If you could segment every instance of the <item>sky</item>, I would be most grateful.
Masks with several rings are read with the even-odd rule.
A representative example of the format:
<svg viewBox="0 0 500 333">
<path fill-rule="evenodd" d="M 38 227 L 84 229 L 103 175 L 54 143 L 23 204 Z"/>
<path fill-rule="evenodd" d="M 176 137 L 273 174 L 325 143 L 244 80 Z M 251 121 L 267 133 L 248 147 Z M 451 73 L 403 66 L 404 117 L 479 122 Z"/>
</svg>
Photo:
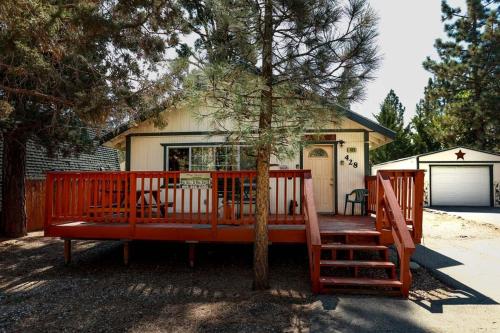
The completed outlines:
<svg viewBox="0 0 500 333">
<path fill-rule="evenodd" d="M 371 6 L 379 15 L 379 47 L 383 60 L 376 74 L 376 79 L 368 83 L 366 87 L 366 96 L 365 101 L 351 105 L 352 110 L 373 119 L 372 113 L 378 113 L 381 103 L 391 89 L 395 91 L 406 108 L 405 121 L 408 122 L 415 113 L 415 106 L 422 96 L 430 74 L 422 68 L 422 63 L 428 55 L 437 60 L 437 54 L 433 46 L 436 38 L 445 37 L 444 25 L 441 21 L 441 0 L 369 0 Z M 463 7 L 464 0 L 449 1 L 449 5 Z"/>
</svg>

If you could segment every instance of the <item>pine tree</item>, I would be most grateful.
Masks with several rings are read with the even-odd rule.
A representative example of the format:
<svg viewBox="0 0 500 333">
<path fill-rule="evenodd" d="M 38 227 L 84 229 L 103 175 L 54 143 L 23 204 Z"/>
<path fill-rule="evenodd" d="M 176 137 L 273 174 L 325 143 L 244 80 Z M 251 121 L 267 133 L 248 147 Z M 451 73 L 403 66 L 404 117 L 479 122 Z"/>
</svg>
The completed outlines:
<svg viewBox="0 0 500 333">
<path fill-rule="evenodd" d="M 210 100 L 211 112 L 209 116 L 218 127 L 223 127 L 227 124 L 233 135 L 233 140 L 243 142 L 255 148 L 257 159 L 257 194 L 254 252 L 254 288 L 261 289 L 268 287 L 268 267 L 267 262 L 268 240 L 267 230 L 269 199 L 269 168 L 271 154 L 281 158 L 294 153 L 300 145 L 300 139 L 306 128 L 319 128 L 339 119 L 340 112 L 336 105 L 346 105 L 362 96 L 364 83 L 370 78 L 379 60 L 374 43 L 377 34 L 375 17 L 365 0 L 336 1 L 324 0 L 317 1 L 295 0 L 274 1 L 270 0 L 219 0 L 203 5 L 196 1 L 188 2 L 185 7 L 189 14 L 188 25 L 198 36 L 193 48 L 185 45 L 178 50 L 184 65 L 194 67 L 185 84 L 195 100 Z"/>
<path fill-rule="evenodd" d="M 435 94 L 435 90 L 433 81 L 430 78 L 424 92 L 424 96 L 416 106 L 416 114 L 412 119 L 410 125 L 412 130 L 411 137 L 415 155 L 419 154 L 436 151 L 447 146 L 445 142 L 443 123 L 442 105 L 439 99 Z"/>
<path fill-rule="evenodd" d="M 370 160 L 372 164 L 377 164 L 413 155 L 413 148 L 411 144 L 410 126 L 404 126 L 404 116 L 405 108 L 399 100 L 399 98 L 392 89 L 390 91 L 380 106 L 380 112 L 374 116 L 380 124 L 394 131 L 396 134 L 394 141 L 388 144 L 382 146 L 370 152 Z"/>
<path fill-rule="evenodd" d="M 164 93 L 173 83 L 167 80 L 150 81 L 145 70 L 154 70 L 157 63 L 163 59 L 167 43 L 175 44 L 175 17 L 179 16 L 174 7 L 167 7 L 167 1 L 78 1 L 2 0 L 0 4 L 0 127 L 3 143 L 2 214 L 0 232 L 8 236 L 15 237 L 26 234 L 26 221 L 24 201 L 24 191 L 26 156 L 26 144 L 29 139 L 45 147 L 50 154 L 60 150 L 66 154 L 83 152 L 92 149 L 92 139 L 87 130 L 89 126 L 99 128 L 108 120 L 118 120 L 123 117 L 134 117 L 145 112 L 157 113 L 163 110 L 167 100 Z M 165 40 L 167 35 L 173 40 Z"/>
<path fill-rule="evenodd" d="M 446 132 L 447 140 L 451 141 L 456 145 L 465 145 L 483 149 L 499 150 L 500 146 L 500 115 L 498 111 L 499 99 L 500 55 L 499 49 L 500 35 L 498 16 L 498 0 L 466 0 L 466 12 L 459 8 L 451 8 L 446 1 L 442 1 L 442 19 L 445 23 L 445 29 L 447 36 L 446 40 L 437 39 L 435 45 L 439 57 L 438 61 L 428 58 L 423 65 L 433 76 L 437 96 L 443 101 L 443 127 Z"/>
</svg>

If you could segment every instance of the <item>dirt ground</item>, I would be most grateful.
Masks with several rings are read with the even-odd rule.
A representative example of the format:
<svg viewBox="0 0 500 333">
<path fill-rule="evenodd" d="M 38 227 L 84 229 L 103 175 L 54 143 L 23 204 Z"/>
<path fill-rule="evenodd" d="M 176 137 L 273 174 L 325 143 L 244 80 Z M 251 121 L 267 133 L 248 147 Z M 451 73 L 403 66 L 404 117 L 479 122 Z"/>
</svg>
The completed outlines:
<svg viewBox="0 0 500 333">
<path fill-rule="evenodd" d="M 122 265 L 122 248 L 119 242 L 74 241 L 73 262 L 68 266 L 63 265 L 62 240 L 44 238 L 37 232 L 21 239 L 0 241 L 0 332 L 59 331 L 201 332 L 322 332 L 329 328 L 356 327 L 350 319 L 343 319 L 345 310 L 338 314 L 343 324 L 334 320 L 331 311 L 341 300 L 346 304 L 374 303 L 375 308 L 380 301 L 402 309 L 410 303 L 426 306 L 433 301 L 456 297 L 454 291 L 439 282 L 422 269 L 414 271 L 414 282 L 409 301 L 385 297 L 329 296 L 315 296 L 310 293 L 306 248 L 299 246 L 272 246 L 270 254 L 271 290 L 264 292 L 251 292 L 252 269 L 252 247 L 248 245 L 197 245 L 197 265 L 193 270 L 187 266 L 187 246 L 181 243 L 135 242 L 131 244 L 131 263 L 128 268 Z"/>
<path fill-rule="evenodd" d="M 457 239 L 472 239 L 476 238 L 487 239 L 500 238 L 500 229 L 498 226 L 485 222 L 466 219 L 461 217 L 448 214 L 442 211 L 430 209 L 425 209 L 423 219 L 424 236 L 423 243 L 427 237 L 436 240 L 440 239 L 444 240 Z"/>
</svg>

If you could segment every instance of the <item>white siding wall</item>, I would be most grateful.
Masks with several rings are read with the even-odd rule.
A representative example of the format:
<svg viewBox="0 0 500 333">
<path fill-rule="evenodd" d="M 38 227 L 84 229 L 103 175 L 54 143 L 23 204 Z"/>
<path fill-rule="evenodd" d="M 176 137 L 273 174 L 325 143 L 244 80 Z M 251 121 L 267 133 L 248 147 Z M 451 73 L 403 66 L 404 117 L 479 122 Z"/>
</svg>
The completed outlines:
<svg viewBox="0 0 500 333">
<path fill-rule="evenodd" d="M 221 136 L 191 135 L 178 135 L 170 136 L 167 135 L 163 136 L 131 136 L 131 170 L 138 171 L 162 171 L 164 163 L 164 148 L 161 144 L 178 144 L 180 145 L 196 143 L 198 142 L 202 143 L 212 142 L 216 143 L 225 142 L 225 138 Z"/>
<path fill-rule="evenodd" d="M 225 136 L 188 135 L 187 132 L 206 131 L 213 131 L 214 128 L 206 118 L 200 119 L 196 114 L 204 112 L 203 110 L 191 112 L 183 108 L 165 113 L 167 126 L 160 128 L 156 127 L 152 122 L 145 122 L 130 130 L 125 134 L 144 133 L 186 132 L 187 135 L 163 136 L 131 136 L 131 170 L 158 171 L 163 170 L 164 160 L 164 149 L 162 143 L 190 144 L 198 142 L 225 142 Z M 356 130 L 353 132 L 335 132 L 337 140 L 346 141 L 343 146 L 338 145 L 337 158 L 337 177 L 338 213 L 343 214 L 345 195 L 355 189 L 364 188 L 365 165 L 364 156 L 364 133 L 358 130 L 365 128 L 361 125 L 346 118 L 341 124 L 331 124 L 332 128 L 340 128 Z M 287 212 L 289 202 L 293 197 L 293 180 L 287 180 L 287 190 L 288 198 L 284 199 L 284 180 L 281 178 L 278 190 L 279 213 L 283 214 Z M 271 162 L 295 170 L 299 165 L 299 152 L 290 160 L 280 162 L 273 158 Z M 274 213 L 276 205 L 275 190 L 275 180 L 271 180 L 271 213 Z M 348 155 L 353 162 L 357 162 L 357 169 L 343 158 Z M 347 153 L 347 148 L 357 148 L 355 153 Z M 355 212 L 361 214 L 359 204 Z M 278 166 L 271 169 L 279 169 Z"/>
<path fill-rule="evenodd" d="M 463 161 L 500 161 L 500 156 L 482 152 L 477 151 L 465 148 L 461 148 L 457 148 L 422 156 L 420 156 L 419 160 L 420 162 L 429 161 L 444 161 L 457 162 L 459 163 L 463 160 L 457 160 L 457 156 L 458 155 L 454 154 L 460 150 L 465 153 Z"/>
<path fill-rule="evenodd" d="M 345 142 L 342 147 L 338 146 L 337 174 L 338 204 L 339 214 L 344 214 L 345 195 L 356 189 L 365 188 L 365 182 L 364 143 L 364 132 L 357 132 L 355 133 L 337 133 L 337 140 L 344 140 Z M 358 164 L 357 168 L 354 168 L 353 165 L 349 165 L 349 161 L 345 160 L 345 155 L 349 155 L 350 159 Z M 351 147 L 357 148 L 355 153 L 348 153 L 346 149 Z M 356 205 L 355 214 L 361 214 L 360 205 Z M 347 214 L 351 214 L 351 210 L 348 206 Z M 342 166 L 342 161 L 344 162 Z"/>
</svg>

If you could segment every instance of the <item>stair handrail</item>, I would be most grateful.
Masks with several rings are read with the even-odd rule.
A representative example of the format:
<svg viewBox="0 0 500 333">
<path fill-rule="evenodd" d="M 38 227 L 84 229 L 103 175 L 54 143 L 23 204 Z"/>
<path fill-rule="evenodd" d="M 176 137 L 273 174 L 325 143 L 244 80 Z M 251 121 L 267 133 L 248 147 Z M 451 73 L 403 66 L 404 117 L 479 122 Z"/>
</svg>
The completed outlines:
<svg viewBox="0 0 500 333">
<path fill-rule="evenodd" d="M 380 197 L 377 200 L 377 214 L 378 218 L 384 219 L 389 223 L 395 246 L 398 254 L 400 265 L 400 272 L 399 279 L 402 284 L 401 290 L 403 297 L 408 297 L 409 291 L 411 285 L 412 279 L 410 268 L 410 260 L 411 256 L 415 250 L 415 244 L 409 231 L 406 222 L 390 181 L 390 177 L 379 172 L 377 174 L 377 186 L 381 189 L 377 192 Z"/>
<path fill-rule="evenodd" d="M 321 239 L 318 218 L 317 212 L 315 206 L 311 171 L 304 174 L 304 204 L 306 216 L 305 222 L 306 228 L 306 235 L 308 250 L 312 289 L 313 293 L 319 293 L 320 289 L 320 266 L 321 244 Z"/>
</svg>

